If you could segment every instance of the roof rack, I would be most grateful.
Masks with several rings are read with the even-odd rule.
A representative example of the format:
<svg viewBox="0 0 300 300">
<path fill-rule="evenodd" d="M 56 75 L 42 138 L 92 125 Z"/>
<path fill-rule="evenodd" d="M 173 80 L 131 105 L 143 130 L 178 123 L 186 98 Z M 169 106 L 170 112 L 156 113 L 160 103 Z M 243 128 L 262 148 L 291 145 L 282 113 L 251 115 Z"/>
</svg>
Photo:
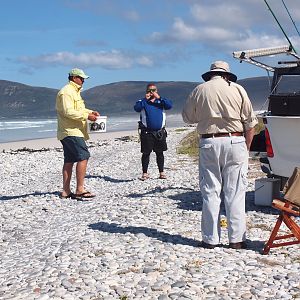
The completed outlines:
<svg viewBox="0 0 300 300">
<path fill-rule="evenodd" d="M 286 64 L 297 65 L 299 64 L 300 57 L 294 52 L 292 50 L 291 46 L 280 46 L 278 47 L 262 48 L 250 50 L 237 51 L 233 52 L 233 57 L 240 60 L 240 62 L 244 61 L 254 65 L 261 68 L 274 72 L 275 68 L 270 65 L 260 62 L 254 58 L 258 57 L 269 56 L 275 55 L 282 54 L 290 55 L 298 59 L 296 60 L 298 61 L 279 62 L 282 64 Z"/>
</svg>

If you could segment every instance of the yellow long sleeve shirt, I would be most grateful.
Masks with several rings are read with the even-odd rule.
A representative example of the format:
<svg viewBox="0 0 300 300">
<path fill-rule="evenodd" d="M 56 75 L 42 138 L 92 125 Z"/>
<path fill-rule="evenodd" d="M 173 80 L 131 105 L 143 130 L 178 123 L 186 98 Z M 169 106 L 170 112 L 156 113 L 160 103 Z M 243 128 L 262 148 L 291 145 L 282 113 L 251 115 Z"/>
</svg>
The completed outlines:
<svg viewBox="0 0 300 300">
<path fill-rule="evenodd" d="M 90 138 L 87 132 L 87 122 L 88 114 L 92 112 L 92 110 L 86 108 L 83 100 L 80 93 L 81 87 L 72 81 L 68 81 L 70 82 L 66 85 L 58 92 L 56 100 L 57 121 L 57 136 L 58 140 L 61 140 L 68 136 L 73 136 L 82 137 L 86 140 Z"/>
</svg>

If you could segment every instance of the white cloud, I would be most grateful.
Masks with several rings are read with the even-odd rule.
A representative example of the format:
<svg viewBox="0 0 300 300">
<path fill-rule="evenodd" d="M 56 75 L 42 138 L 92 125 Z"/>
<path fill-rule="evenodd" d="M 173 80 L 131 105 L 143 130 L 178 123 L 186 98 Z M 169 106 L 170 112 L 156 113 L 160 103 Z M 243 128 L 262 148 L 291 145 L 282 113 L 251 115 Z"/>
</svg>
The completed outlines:
<svg viewBox="0 0 300 300">
<path fill-rule="evenodd" d="M 132 66 L 133 62 L 132 58 L 125 55 L 119 51 L 113 50 L 109 52 L 102 51 L 91 53 L 83 53 L 75 54 L 71 52 L 59 52 L 50 54 L 46 54 L 34 57 L 26 56 L 21 57 L 17 60 L 24 64 L 29 65 L 33 67 L 42 67 L 52 65 L 78 65 L 87 67 L 90 66 L 100 66 L 106 69 L 126 69 Z"/>
<path fill-rule="evenodd" d="M 201 35 L 201 32 L 198 31 L 197 28 L 187 25 L 181 18 L 176 18 L 173 24 L 171 31 L 166 33 L 154 32 L 148 37 L 144 40 L 151 43 L 154 42 L 170 43 L 171 42 L 178 42 L 197 41 Z"/>
<path fill-rule="evenodd" d="M 194 46 L 207 49 L 228 51 L 235 47 L 242 48 L 246 45 L 251 47 L 269 47 L 287 43 L 282 33 L 264 2 L 260 0 L 233 0 L 229 1 L 217 0 L 176 0 L 161 0 L 160 4 L 152 3 L 151 8 L 152 15 L 155 16 L 155 23 L 160 22 L 159 18 L 163 18 L 163 21 L 166 26 L 161 26 L 164 30 L 147 33 L 147 38 L 143 39 L 144 43 L 155 45 L 174 47 L 185 47 Z M 152 1 L 146 0 L 137 0 L 129 2 L 121 1 L 117 4 L 108 0 L 92 0 L 86 1 L 78 0 L 77 5 L 81 4 L 81 8 L 104 14 L 108 14 L 121 16 L 128 21 L 141 22 L 145 22 L 146 17 L 144 7 Z M 270 5 L 284 27 L 288 30 L 288 34 L 293 35 L 295 40 L 297 39 L 295 30 L 281 1 L 271 1 Z M 289 10 L 297 23 L 300 19 L 300 8 L 296 1 L 288 1 Z"/>
<path fill-rule="evenodd" d="M 227 49 L 240 50 L 254 49 L 259 48 L 270 47 L 286 45 L 289 44 L 282 38 L 280 38 L 276 36 L 265 34 L 256 34 L 250 31 L 247 31 L 243 37 L 239 39 L 229 41 L 225 44 Z"/>
<path fill-rule="evenodd" d="M 176 36 L 178 40 L 197 40 L 201 34 L 195 27 L 189 26 L 180 18 L 176 18 L 173 25 L 173 34 L 175 38 Z"/>
<path fill-rule="evenodd" d="M 75 54 L 71 52 L 59 52 L 50 54 L 46 54 L 37 56 L 23 56 L 18 58 L 17 62 L 25 65 L 32 68 L 40 68 L 49 66 L 64 65 L 69 66 L 78 65 L 84 67 L 90 67 L 99 66 L 105 69 L 127 69 L 138 66 L 145 67 L 150 67 L 154 65 L 154 61 L 151 55 L 139 54 L 133 54 L 117 50 L 113 50 L 109 52 L 101 51 L 92 53 L 83 53 Z"/>
<path fill-rule="evenodd" d="M 226 52 L 239 49 L 269 47 L 288 44 L 275 21 L 273 21 L 270 13 L 266 7 L 261 1 L 251 0 L 238 1 L 234 0 L 229 3 L 217 0 L 212 0 L 208 2 L 203 1 L 195 3 L 190 6 L 190 16 L 183 16 L 174 18 L 172 25 L 165 32 L 153 32 L 147 42 L 154 43 L 158 42 L 166 46 L 173 44 L 180 46 L 200 46 L 200 48 L 213 51 L 221 51 Z M 282 10 L 282 7 L 277 4 L 276 9 L 284 22 L 288 21 L 285 14 Z M 293 39 L 293 43 L 297 43 L 298 38 L 294 35 Z M 285 24 L 287 28 L 289 24 Z M 292 30 L 290 34 L 294 34 Z"/>
<path fill-rule="evenodd" d="M 229 1 L 215 0 L 205 0 L 201 1 L 193 0 L 161 0 L 161 5 L 151 5 L 151 12 L 155 17 L 154 26 L 145 27 L 145 6 L 140 3 L 149 4 L 149 0 L 133 1 L 130 6 L 125 0 L 117 5 L 115 2 L 107 0 L 95 0 L 83 1 L 77 0 L 76 5 L 86 11 L 92 11 L 96 14 L 111 15 L 121 17 L 123 26 L 132 26 L 131 22 L 137 22 L 128 34 L 128 38 L 133 42 L 127 47 L 136 50 L 117 50 L 75 53 L 66 51 L 34 56 L 25 56 L 18 58 L 18 62 L 28 67 L 35 68 L 58 65 L 90 67 L 97 66 L 106 69 L 128 69 L 138 67 L 145 67 L 150 68 L 174 63 L 184 59 L 191 60 L 197 55 L 206 54 L 214 52 L 229 53 L 236 50 L 250 49 L 288 44 L 266 6 L 261 0 L 233 0 Z M 88 47 L 115 45 L 119 48 L 118 41 L 114 43 L 113 36 L 106 41 L 88 39 L 79 41 L 78 45 Z M 274 3 L 274 9 L 284 24 L 291 23 L 280 2 Z M 300 19 L 300 10 L 296 4 L 291 2 L 289 7 L 296 21 Z M 134 44 L 132 37 L 132 31 L 138 37 L 144 37 L 144 44 Z M 300 43 L 294 31 L 291 39 L 296 48 Z M 152 48 L 153 54 L 148 48 L 144 48 L 146 42 Z M 161 26 L 157 26 L 162 15 L 164 19 Z M 126 49 L 127 44 L 123 41 L 122 48 Z M 156 28 L 151 33 L 148 28 Z M 184 11 L 177 9 L 184 7 Z M 125 18 L 129 22 L 123 22 Z M 73 5 L 73 1 L 68 2 Z"/>
<path fill-rule="evenodd" d="M 138 57 L 136 60 L 139 65 L 144 66 L 150 67 L 154 65 L 154 62 L 152 58 L 145 56 L 140 56 L 142 57 Z"/>
</svg>

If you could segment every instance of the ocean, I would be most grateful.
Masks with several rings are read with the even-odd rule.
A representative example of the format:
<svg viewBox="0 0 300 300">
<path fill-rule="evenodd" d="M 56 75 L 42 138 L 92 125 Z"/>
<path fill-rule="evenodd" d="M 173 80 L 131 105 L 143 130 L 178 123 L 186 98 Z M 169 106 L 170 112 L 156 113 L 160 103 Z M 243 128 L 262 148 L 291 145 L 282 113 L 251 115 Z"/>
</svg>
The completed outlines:
<svg viewBox="0 0 300 300">
<path fill-rule="evenodd" d="M 0 143 L 4 143 L 18 141 L 27 140 L 56 137 L 57 119 L 0 119 Z M 139 117 L 138 113 L 134 115 L 119 117 L 107 117 L 107 132 L 113 132 L 122 131 L 133 130 L 137 129 L 137 124 Z M 180 115 L 167 115 L 167 127 L 176 127 L 185 126 Z"/>
</svg>

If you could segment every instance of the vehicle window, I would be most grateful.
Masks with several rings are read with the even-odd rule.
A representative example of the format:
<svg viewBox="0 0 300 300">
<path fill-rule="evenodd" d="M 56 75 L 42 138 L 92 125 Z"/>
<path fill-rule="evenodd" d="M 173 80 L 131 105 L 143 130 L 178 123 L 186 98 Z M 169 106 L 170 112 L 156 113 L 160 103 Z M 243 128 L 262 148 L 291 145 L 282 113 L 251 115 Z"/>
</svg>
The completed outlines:
<svg viewBox="0 0 300 300">
<path fill-rule="evenodd" d="M 277 94 L 284 94 L 288 93 L 289 94 L 300 94 L 300 75 L 283 75 L 280 80 L 277 86 Z"/>
</svg>

